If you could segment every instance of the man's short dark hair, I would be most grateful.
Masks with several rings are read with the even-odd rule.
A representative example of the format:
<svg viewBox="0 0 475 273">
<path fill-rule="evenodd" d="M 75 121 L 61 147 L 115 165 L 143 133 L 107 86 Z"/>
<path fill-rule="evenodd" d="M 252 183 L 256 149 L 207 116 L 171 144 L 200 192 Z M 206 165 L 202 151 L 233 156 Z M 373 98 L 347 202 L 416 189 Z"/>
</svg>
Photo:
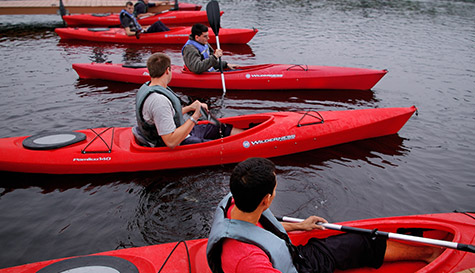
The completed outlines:
<svg viewBox="0 0 475 273">
<path fill-rule="evenodd" d="M 171 61 L 169 57 L 165 54 L 161 53 L 156 53 L 152 55 L 148 59 L 147 63 L 147 67 L 151 78 L 158 78 L 162 76 L 165 72 L 168 67 L 171 67 Z"/>
<path fill-rule="evenodd" d="M 126 7 L 135 5 L 130 1 L 127 1 L 125 5 Z"/>
<path fill-rule="evenodd" d="M 208 27 L 205 25 L 198 23 L 194 25 L 193 25 L 191 30 L 191 34 L 190 36 L 194 41 L 195 39 L 195 35 L 201 36 L 203 32 L 209 32 Z"/>
<path fill-rule="evenodd" d="M 272 195 L 276 185 L 275 166 L 273 162 L 264 158 L 249 158 L 236 166 L 233 171 L 230 180 L 230 189 L 238 209 L 249 213 L 254 211 L 258 206 L 264 197 L 268 194 Z"/>
</svg>

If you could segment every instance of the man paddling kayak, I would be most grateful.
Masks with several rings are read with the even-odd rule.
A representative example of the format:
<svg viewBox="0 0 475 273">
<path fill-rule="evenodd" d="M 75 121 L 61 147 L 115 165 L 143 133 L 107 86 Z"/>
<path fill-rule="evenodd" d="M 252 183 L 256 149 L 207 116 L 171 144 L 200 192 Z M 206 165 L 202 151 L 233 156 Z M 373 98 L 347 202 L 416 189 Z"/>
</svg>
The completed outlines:
<svg viewBox="0 0 475 273">
<path fill-rule="evenodd" d="M 136 97 L 136 111 L 137 125 L 133 129 L 133 133 L 138 143 L 144 146 L 155 147 L 166 146 L 172 149 L 179 145 L 199 143 L 235 134 L 243 131 L 228 124 L 221 124 L 218 126 L 210 123 L 197 125 L 197 121 L 201 116 L 201 108 L 208 109 L 207 105 L 197 100 L 188 106 L 182 107 L 180 99 L 167 85 L 172 79 L 171 61 L 169 57 L 162 53 L 155 53 L 147 60 L 147 66 L 151 80 L 143 85 L 139 90 Z M 192 113 L 190 117 L 185 121 L 183 114 Z"/>
<path fill-rule="evenodd" d="M 120 12 L 120 21 L 122 26 L 125 30 L 128 36 L 135 36 L 139 39 L 141 33 L 152 33 L 159 32 L 167 31 L 171 30 L 167 27 L 159 20 L 154 23 L 144 31 L 142 27 L 138 22 L 134 13 L 134 6 L 132 2 L 128 1 L 126 4 L 126 8 Z"/>
<path fill-rule="evenodd" d="M 199 23 L 192 26 L 191 33 L 188 40 L 182 48 L 182 54 L 185 66 L 192 72 L 198 74 L 205 72 L 212 72 L 220 69 L 219 58 L 224 55 L 222 49 L 218 49 L 214 50 L 208 43 L 209 35 L 208 27 Z M 237 65 L 230 64 L 222 60 L 222 65 L 224 69 L 235 69 Z"/>
<path fill-rule="evenodd" d="M 279 223 L 269 209 L 275 197 L 277 182 L 275 172 L 275 166 L 270 160 L 262 158 L 250 158 L 238 164 L 232 172 L 230 180 L 230 193 L 221 201 L 216 210 L 208 241 L 207 252 L 208 263 L 213 272 L 332 272 L 336 269 L 345 269 L 363 267 L 379 268 L 384 261 L 417 260 L 431 262 L 441 253 L 443 249 L 424 246 L 413 246 L 386 240 L 380 237 L 372 238 L 368 235 L 354 234 L 345 234 L 329 237 L 323 240 L 313 238 L 304 246 L 294 246 L 290 241 L 286 232 L 300 230 L 324 229 L 318 222 L 328 222 L 321 217 L 311 216 L 301 223 Z"/>
</svg>

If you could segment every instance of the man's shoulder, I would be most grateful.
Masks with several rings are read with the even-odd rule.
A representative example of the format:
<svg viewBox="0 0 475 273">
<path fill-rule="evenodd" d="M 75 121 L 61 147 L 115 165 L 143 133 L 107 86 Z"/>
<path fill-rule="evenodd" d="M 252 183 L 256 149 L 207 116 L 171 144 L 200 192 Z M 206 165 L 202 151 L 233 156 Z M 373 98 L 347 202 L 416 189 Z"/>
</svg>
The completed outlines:
<svg viewBox="0 0 475 273">
<path fill-rule="evenodd" d="M 183 51 L 185 52 L 186 51 L 196 51 L 200 52 L 199 51 L 193 44 L 189 43 L 187 44 L 183 47 Z"/>
</svg>

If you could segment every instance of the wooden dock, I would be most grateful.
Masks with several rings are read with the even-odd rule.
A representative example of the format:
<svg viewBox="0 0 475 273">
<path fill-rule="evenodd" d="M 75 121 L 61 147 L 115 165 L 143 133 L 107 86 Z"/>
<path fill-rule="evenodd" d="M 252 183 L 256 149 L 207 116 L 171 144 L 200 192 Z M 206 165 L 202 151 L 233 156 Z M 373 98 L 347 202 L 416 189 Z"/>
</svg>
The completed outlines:
<svg viewBox="0 0 475 273">
<path fill-rule="evenodd" d="M 19 14 L 60 14 L 60 0 L 4 0 L 0 2 L 0 15 Z M 120 12 L 125 7 L 125 3 L 129 0 L 62 0 L 66 13 L 64 14 L 83 13 L 97 13 Z M 156 3 L 157 6 L 149 8 L 149 12 L 158 12 L 169 9 L 174 8 L 174 1 L 149 1 L 152 3 Z"/>
</svg>

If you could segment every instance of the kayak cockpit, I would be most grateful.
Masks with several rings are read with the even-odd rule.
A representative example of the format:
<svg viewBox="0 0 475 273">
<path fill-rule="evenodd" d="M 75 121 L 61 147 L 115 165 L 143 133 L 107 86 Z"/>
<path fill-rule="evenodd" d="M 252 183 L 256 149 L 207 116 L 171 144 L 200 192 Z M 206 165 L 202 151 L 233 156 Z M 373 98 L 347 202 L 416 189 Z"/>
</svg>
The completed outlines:
<svg viewBox="0 0 475 273">
<path fill-rule="evenodd" d="M 236 73 L 245 73 L 254 71 L 259 70 L 261 70 L 269 68 L 276 65 L 272 64 L 259 64 L 257 65 L 241 66 L 240 65 L 238 69 L 232 70 L 227 70 L 225 69 L 224 71 L 226 74 L 231 73 L 231 74 Z M 193 72 L 191 72 L 185 65 L 181 70 L 181 72 L 185 74 L 189 74 L 198 75 Z M 215 72 L 205 72 L 199 75 L 215 74 L 219 74 L 222 72 L 218 71 L 213 71 Z"/>
<path fill-rule="evenodd" d="M 273 123 L 274 117 L 273 115 L 259 115 L 251 115 L 230 117 L 219 119 L 219 122 L 229 124 L 236 128 L 244 129 L 244 131 L 238 134 L 206 142 L 186 145 L 180 146 L 175 147 L 173 150 L 179 150 L 192 149 L 217 145 L 220 145 L 224 142 L 230 142 L 243 137 L 257 133 L 262 130 L 268 127 Z M 157 152 L 158 151 L 163 152 L 167 152 L 171 151 L 171 149 L 167 147 L 147 147 L 139 145 L 132 134 L 131 139 L 131 149 L 143 151 Z M 200 121 L 199 124 L 204 124 L 209 121 Z"/>
<path fill-rule="evenodd" d="M 368 225 L 354 225 L 354 227 L 370 229 L 376 228 L 381 231 L 403 234 L 446 241 L 459 241 L 461 236 L 458 230 L 451 225 L 441 222 L 421 221 L 407 220 L 403 219 L 399 221 L 389 222 L 372 223 Z M 444 263 L 449 259 L 457 255 L 457 250 L 450 249 L 446 249 L 442 254 L 429 264 L 422 261 L 410 261 L 384 262 L 382 266 L 378 269 L 368 268 L 362 268 L 343 270 L 335 270 L 335 272 L 349 273 L 374 272 L 415 272 L 422 269 L 430 268 L 433 270 L 445 264 Z M 290 236 L 293 244 L 298 245 L 306 244 L 309 239 L 313 237 L 322 239 L 334 235 L 340 234 L 342 232 L 328 229 L 323 231 L 301 232 L 293 232 Z M 405 244 L 417 245 L 418 243 L 410 242 L 398 241 Z"/>
</svg>

